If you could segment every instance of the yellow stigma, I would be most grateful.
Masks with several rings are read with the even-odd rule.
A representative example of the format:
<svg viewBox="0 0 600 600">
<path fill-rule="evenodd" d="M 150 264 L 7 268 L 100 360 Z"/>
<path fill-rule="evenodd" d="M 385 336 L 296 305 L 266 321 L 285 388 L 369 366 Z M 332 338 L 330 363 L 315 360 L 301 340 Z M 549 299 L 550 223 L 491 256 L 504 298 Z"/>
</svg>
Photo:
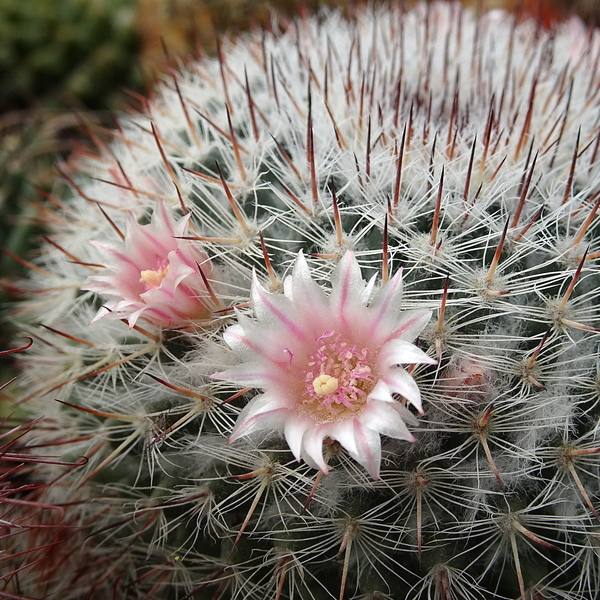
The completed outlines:
<svg viewBox="0 0 600 600">
<path fill-rule="evenodd" d="M 313 386 L 315 393 L 321 395 L 325 395 L 330 393 L 334 391 L 338 388 L 338 379 L 330 376 L 326 374 L 322 374 L 315 378 L 313 382 Z"/>
<path fill-rule="evenodd" d="M 140 281 L 150 288 L 155 288 L 159 286 L 166 275 L 169 269 L 169 265 L 164 265 L 166 266 L 162 266 L 157 270 L 145 270 L 141 271 L 140 276 L 141 274 Z"/>
</svg>

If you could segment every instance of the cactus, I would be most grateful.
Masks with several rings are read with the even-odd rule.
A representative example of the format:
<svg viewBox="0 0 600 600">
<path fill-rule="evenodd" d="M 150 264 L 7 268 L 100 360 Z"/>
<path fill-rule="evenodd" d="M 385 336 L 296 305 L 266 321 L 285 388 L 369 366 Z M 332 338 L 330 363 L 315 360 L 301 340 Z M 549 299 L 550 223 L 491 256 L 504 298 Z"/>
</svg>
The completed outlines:
<svg viewBox="0 0 600 600">
<path fill-rule="evenodd" d="M 165 77 L 143 112 L 121 118 L 112 144 L 62 170 L 71 190 L 43 207 L 53 234 L 33 264 L 12 319 L 35 341 L 21 360 L 19 408 L 40 420 L 20 445 L 53 457 L 32 469 L 37 504 L 62 510 L 61 563 L 19 561 L 44 549 L 49 535 L 23 543 L 24 536 L 8 536 L 9 593 L 35 598 L 323 598 L 591 600 L 600 594 L 598 295 L 599 109 L 600 34 L 574 19 L 547 27 L 496 10 L 479 16 L 457 4 L 433 3 L 320 14 L 221 42 L 217 58 L 186 63 Z M 8 534 L 16 527 L 7 513 L 2 523 Z"/>
</svg>

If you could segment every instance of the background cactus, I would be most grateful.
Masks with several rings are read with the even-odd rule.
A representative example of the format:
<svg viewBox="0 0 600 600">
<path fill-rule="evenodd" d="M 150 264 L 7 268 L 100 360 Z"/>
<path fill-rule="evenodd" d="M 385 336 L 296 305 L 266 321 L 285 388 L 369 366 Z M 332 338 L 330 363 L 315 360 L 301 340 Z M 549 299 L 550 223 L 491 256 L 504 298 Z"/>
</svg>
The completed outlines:
<svg viewBox="0 0 600 600">
<path fill-rule="evenodd" d="M 47 105 L 53 97 L 54 102 L 77 99 L 92 107 L 105 106 L 107 102 L 105 94 L 115 94 L 115 82 L 123 84 L 139 82 L 135 61 L 131 60 L 140 44 L 134 28 L 135 6 L 128 0 L 117 0 L 84 2 L 79 0 L 38 2 L 27 0 L 17 2 L 6 0 L 0 8 L 0 69 L 3 74 L 3 85 L 0 94 L 0 109 L 30 106 L 42 102 Z"/>
<path fill-rule="evenodd" d="M 39 189 L 49 192 L 56 177 L 54 166 L 58 156 L 66 157 L 74 147 L 73 138 L 82 121 L 110 122 L 107 116 L 88 111 L 116 107 L 125 95 L 119 86 L 141 87 L 142 80 L 139 67 L 140 33 L 136 27 L 136 5 L 128 0 L 89 1 L 76 0 L 18 1 L 6 0 L 0 3 L 0 71 L 2 79 L 0 96 L 0 247 L 14 254 L 25 256 L 32 246 L 32 233 L 41 230 L 35 224 L 33 204 L 39 195 Z M 15 262 L 3 255 L 0 259 L 0 272 L 15 271 Z M 77 115 L 73 113 L 74 106 L 79 110 Z"/>
<path fill-rule="evenodd" d="M 32 504 L 12 503 L 4 514 L 8 594 L 37 598 L 442 598 L 591 599 L 599 595 L 599 481 L 598 264 L 600 35 L 575 19 L 546 28 L 496 11 L 479 17 L 453 3 L 359 10 L 347 19 L 336 13 L 306 18 L 221 44 L 218 59 L 187 63 L 164 79 L 142 113 L 121 119 L 112 143 L 63 170 L 70 189 L 42 207 L 53 234 L 34 263 L 13 318 L 34 342 L 21 361 L 19 409 L 41 419 L 10 447 L 52 458 L 36 464 L 18 498 L 34 502 L 44 517 L 24 535 L 18 526 L 31 516 Z M 251 290 L 252 271 L 276 299 L 302 250 L 319 287 L 329 290 L 345 251 L 352 249 L 366 280 L 375 274 L 378 288 L 404 267 L 403 311 L 431 308 L 434 316 L 415 342 L 436 363 L 409 366 L 424 406 L 412 442 L 383 437 L 380 473 L 368 472 L 338 443 L 325 439 L 324 454 L 329 474 L 295 460 L 281 432 L 261 432 L 227 443 L 242 408 L 258 393 L 210 376 L 233 370 L 240 361 L 222 338 L 228 327 L 263 310 Z M 181 284 L 196 308 L 186 316 L 173 304 L 158 320 L 156 295 Z M 47 548 L 59 540 L 61 560 Z M 132 308 L 130 286 L 141 286 Z"/>
</svg>

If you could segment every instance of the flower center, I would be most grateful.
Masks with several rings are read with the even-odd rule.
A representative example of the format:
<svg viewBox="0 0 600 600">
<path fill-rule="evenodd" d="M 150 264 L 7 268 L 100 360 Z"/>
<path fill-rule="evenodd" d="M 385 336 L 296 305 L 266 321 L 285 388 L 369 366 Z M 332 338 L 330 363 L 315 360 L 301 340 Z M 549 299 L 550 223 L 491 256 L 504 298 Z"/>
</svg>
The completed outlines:
<svg viewBox="0 0 600 600">
<path fill-rule="evenodd" d="M 170 265 L 167 259 L 163 259 L 162 261 L 157 261 L 157 267 L 154 271 L 150 269 L 141 271 L 140 282 L 144 284 L 144 291 L 148 291 L 150 289 L 159 287 L 161 285 L 162 281 L 167 274 L 169 270 Z"/>
<path fill-rule="evenodd" d="M 359 414 L 365 407 L 368 395 L 375 385 L 377 377 L 373 372 L 374 354 L 371 350 L 349 342 L 335 331 L 328 331 L 316 339 L 317 348 L 308 358 L 308 368 L 301 372 L 304 380 L 304 391 L 299 405 L 303 412 L 309 414 L 319 423 L 341 420 Z"/>
</svg>

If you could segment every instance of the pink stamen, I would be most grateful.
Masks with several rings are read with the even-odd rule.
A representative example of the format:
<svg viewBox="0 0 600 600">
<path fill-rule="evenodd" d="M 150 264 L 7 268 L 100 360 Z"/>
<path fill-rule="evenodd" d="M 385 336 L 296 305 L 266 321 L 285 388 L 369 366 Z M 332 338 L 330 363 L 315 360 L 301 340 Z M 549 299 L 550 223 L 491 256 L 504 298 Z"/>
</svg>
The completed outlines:
<svg viewBox="0 0 600 600">
<path fill-rule="evenodd" d="M 317 348 L 308 358 L 308 369 L 302 371 L 305 384 L 305 391 L 302 402 L 303 409 L 312 414 L 317 420 L 328 421 L 347 417 L 349 412 L 356 413 L 364 408 L 368 396 L 375 384 L 377 378 L 371 366 L 376 363 L 372 352 L 356 343 L 350 343 L 335 331 L 327 331 L 315 340 Z M 333 382 L 336 388 L 331 390 L 326 384 Z"/>
</svg>

